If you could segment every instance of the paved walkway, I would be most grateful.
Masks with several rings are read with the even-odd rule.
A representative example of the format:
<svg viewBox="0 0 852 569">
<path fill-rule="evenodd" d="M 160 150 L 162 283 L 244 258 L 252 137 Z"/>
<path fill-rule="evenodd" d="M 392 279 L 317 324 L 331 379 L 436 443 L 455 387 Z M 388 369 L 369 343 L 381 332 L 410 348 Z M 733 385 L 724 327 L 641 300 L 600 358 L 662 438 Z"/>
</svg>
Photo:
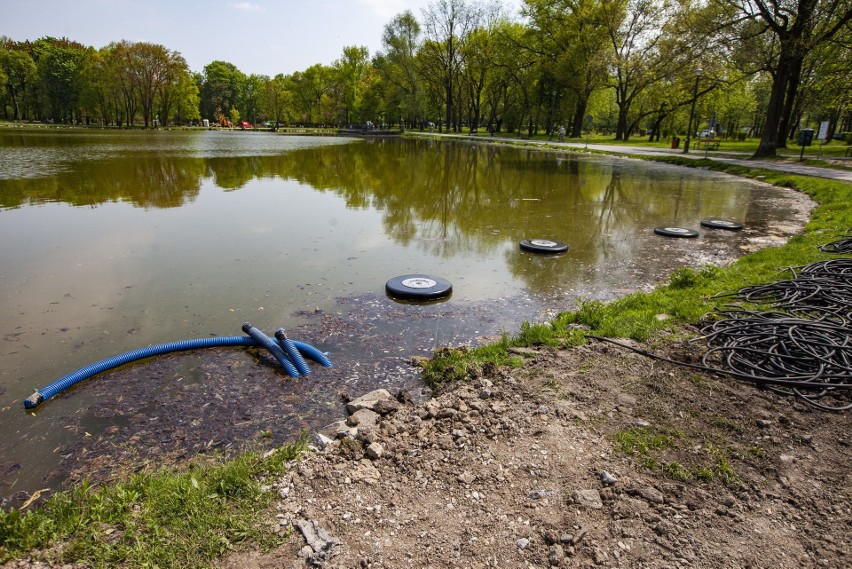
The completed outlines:
<svg viewBox="0 0 852 569">
<path fill-rule="evenodd" d="M 658 156 L 676 156 L 689 159 L 701 159 L 705 158 L 716 161 L 730 163 L 752 168 L 760 168 L 800 175 L 845 181 L 852 184 L 852 170 L 846 170 L 806 165 L 802 163 L 778 160 L 756 160 L 748 159 L 749 154 L 744 152 L 707 152 L 703 149 L 692 149 L 689 154 L 684 154 L 682 149 L 670 149 L 654 147 L 612 145 L 600 144 L 587 144 L 580 142 L 564 142 L 492 138 L 452 134 L 424 133 L 408 130 L 406 134 L 453 137 L 484 142 L 523 142 L 524 144 L 543 145 L 602 151 L 615 154 L 624 154 Z"/>
</svg>

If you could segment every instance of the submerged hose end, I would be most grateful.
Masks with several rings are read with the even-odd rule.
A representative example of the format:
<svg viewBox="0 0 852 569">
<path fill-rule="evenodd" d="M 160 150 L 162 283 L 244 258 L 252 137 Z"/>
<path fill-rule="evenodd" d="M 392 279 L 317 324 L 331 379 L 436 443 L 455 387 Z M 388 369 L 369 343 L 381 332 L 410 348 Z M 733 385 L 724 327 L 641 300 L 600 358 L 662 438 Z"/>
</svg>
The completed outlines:
<svg viewBox="0 0 852 569">
<path fill-rule="evenodd" d="M 332 368 L 333 366 L 329 358 L 327 353 L 324 353 L 309 344 L 297 341 L 292 341 L 301 354 L 321 364 L 322 366 Z"/>
<path fill-rule="evenodd" d="M 281 346 L 270 338 L 260 330 L 247 322 L 242 325 L 242 330 L 260 345 L 268 350 L 270 353 L 279 363 L 291 377 L 300 377 L 300 373 L 294 364 L 290 360 Z"/>
<path fill-rule="evenodd" d="M 291 340 L 287 338 L 285 330 L 283 328 L 279 328 L 275 331 L 274 335 L 297 369 L 302 375 L 307 375 L 310 373 L 310 369 L 297 348 Z"/>
<path fill-rule="evenodd" d="M 25 409 L 32 409 L 36 407 L 45 401 L 43 396 L 37 389 L 34 393 L 23 401 Z"/>
</svg>

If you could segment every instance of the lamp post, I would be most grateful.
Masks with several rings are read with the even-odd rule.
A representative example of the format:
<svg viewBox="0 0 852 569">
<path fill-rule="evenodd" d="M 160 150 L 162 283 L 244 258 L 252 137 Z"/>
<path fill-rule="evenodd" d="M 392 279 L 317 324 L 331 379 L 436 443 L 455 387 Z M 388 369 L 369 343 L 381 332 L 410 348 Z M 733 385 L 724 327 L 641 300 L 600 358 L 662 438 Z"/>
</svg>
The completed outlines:
<svg viewBox="0 0 852 569">
<path fill-rule="evenodd" d="M 688 128 L 687 135 L 685 141 L 683 153 L 685 154 L 689 152 L 691 134 L 693 127 L 693 120 L 697 98 L 698 86 L 700 78 L 704 71 L 700 68 L 695 69 L 695 82 L 693 95 Z"/>
</svg>

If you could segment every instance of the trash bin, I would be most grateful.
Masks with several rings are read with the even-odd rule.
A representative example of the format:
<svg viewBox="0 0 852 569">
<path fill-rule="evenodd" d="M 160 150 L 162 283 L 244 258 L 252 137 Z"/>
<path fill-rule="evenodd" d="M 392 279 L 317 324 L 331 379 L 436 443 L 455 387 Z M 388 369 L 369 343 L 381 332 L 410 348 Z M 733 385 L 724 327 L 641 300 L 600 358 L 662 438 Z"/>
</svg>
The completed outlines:
<svg viewBox="0 0 852 569">
<path fill-rule="evenodd" d="M 680 138 L 678 137 L 672 137 L 671 144 L 671 148 L 674 149 L 678 149 L 680 144 Z"/>
<path fill-rule="evenodd" d="M 814 129 L 809 128 L 805 128 L 799 132 L 798 143 L 801 146 L 809 146 L 812 144 L 814 133 Z"/>
</svg>

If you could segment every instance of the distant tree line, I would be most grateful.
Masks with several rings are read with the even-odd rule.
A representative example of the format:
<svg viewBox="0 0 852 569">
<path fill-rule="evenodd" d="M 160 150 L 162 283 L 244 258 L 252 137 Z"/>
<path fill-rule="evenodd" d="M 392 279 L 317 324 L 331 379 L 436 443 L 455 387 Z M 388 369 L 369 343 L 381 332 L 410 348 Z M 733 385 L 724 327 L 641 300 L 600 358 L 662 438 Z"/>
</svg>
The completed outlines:
<svg viewBox="0 0 852 569">
<path fill-rule="evenodd" d="M 771 156 L 804 126 L 828 121 L 830 134 L 852 131 L 852 0 L 524 0 L 519 20 L 511 18 L 498 0 L 434 0 L 418 18 L 407 10 L 385 24 L 381 50 L 371 57 L 365 47 L 348 46 L 331 65 L 318 64 L 288 75 L 246 75 L 231 63 L 215 60 L 194 74 L 180 54 L 153 43 L 121 41 L 96 50 L 65 38 L 48 38 L 19 42 L 0 36 L 0 99 L 5 120 L 125 126 L 187 125 L 206 119 L 222 126 L 247 121 L 257 125 L 343 126 L 366 123 L 454 131 L 477 129 L 525 134 L 554 132 L 565 125 L 569 137 L 577 138 L 593 127 L 623 141 L 639 134 L 656 138 L 686 132 L 691 108 L 695 103 L 696 130 L 713 128 L 726 136 L 761 136 L 760 156 Z"/>
<path fill-rule="evenodd" d="M 0 37 L 0 93 L 3 103 L 3 117 L 7 120 L 40 121 L 75 124 L 98 124 L 124 126 L 140 124 L 150 128 L 156 119 L 163 124 L 181 124 L 199 118 L 198 88 L 185 60 L 181 55 L 162 46 L 143 42 L 133 43 L 122 41 L 97 50 L 70 40 L 47 37 L 32 41 L 17 42 Z"/>
</svg>

